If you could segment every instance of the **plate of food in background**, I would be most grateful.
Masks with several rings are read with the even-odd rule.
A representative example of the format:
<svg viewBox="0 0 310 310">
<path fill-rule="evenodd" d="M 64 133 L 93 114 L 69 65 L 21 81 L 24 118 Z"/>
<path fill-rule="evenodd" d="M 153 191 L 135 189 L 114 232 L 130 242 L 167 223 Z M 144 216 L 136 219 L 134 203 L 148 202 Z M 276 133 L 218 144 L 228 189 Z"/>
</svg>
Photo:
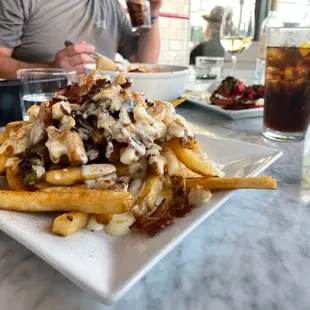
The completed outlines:
<svg viewBox="0 0 310 310">
<path fill-rule="evenodd" d="M 229 76 L 225 78 L 217 88 L 213 91 L 204 91 L 187 90 L 185 91 L 186 99 L 207 109 L 224 115 L 232 119 L 254 118 L 263 116 L 264 98 L 264 86 L 260 85 L 247 85 L 240 80 Z"/>
<path fill-rule="evenodd" d="M 188 81 L 189 73 L 189 68 L 185 66 L 164 65 L 156 64 L 128 63 L 123 64 L 117 63 L 110 59 L 104 56 L 99 56 L 97 60 L 96 64 L 89 64 L 85 65 L 85 70 L 88 75 L 95 69 L 102 75 L 109 75 L 113 80 L 120 72 L 124 73 L 126 77 L 132 78 L 134 82 L 133 86 L 136 91 L 144 93 L 147 97 L 159 99 L 159 100 L 172 101 L 182 96 L 185 90 Z"/>
</svg>

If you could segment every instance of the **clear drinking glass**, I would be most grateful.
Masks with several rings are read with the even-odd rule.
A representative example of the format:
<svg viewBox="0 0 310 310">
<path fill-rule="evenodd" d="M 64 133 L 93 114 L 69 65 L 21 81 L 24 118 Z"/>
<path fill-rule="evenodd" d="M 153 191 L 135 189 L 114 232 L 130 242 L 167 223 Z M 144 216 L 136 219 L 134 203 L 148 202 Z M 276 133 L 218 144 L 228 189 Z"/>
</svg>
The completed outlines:
<svg viewBox="0 0 310 310">
<path fill-rule="evenodd" d="M 296 141 L 303 140 L 306 134 L 309 125 L 310 111 L 310 28 L 271 28 L 268 30 L 267 41 L 266 72 L 265 85 L 264 122 L 264 128 L 262 134 L 267 138 L 280 141 Z"/>
<path fill-rule="evenodd" d="M 220 81 L 221 79 L 223 66 L 224 64 L 224 58 L 222 57 L 215 57 L 199 56 L 195 58 L 195 60 L 196 82 L 200 83 L 214 81 Z"/>
<path fill-rule="evenodd" d="M 77 74 L 75 70 L 58 69 L 41 69 L 22 69 L 17 71 L 17 77 L 20 81 L 20 95 L 21 107 L 24 120 L 28 120 L 27 110 L 33 105 L 40 105 L 44 101 L 52 99 L 55 91 L 58 88 L 64 87 L 74 82 L 78 81 Z"/>
<path fill-rule="evenodd" d="M 225 8 L 220 30 L 220 41 L 225 51 L 230 53 L 232 56 L 232 71 L 231 75 L 234 76 L 235 69 L 237 60 L 237 56 L 247 50 L 250 46 L 253 40 L 255 27 L 254 7 L 249 5 L 244 5 L 241 0 L 241 4 L 233 7 L 229 7 Z"/>
<path fill-rule="evenodd" d="M 151 21 L 150 4 L 149 0 L 127 0 L 126 2 L 132 26 L 132 31 L 138 33 L 149 31 L 151 28 Z"/>
</svg>

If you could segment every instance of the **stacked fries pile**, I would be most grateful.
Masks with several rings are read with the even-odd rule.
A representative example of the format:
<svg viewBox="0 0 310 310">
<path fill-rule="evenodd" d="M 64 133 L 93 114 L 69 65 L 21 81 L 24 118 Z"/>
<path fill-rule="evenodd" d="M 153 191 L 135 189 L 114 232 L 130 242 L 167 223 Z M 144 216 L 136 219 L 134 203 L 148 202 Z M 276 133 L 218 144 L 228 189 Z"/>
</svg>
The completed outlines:
<svg viewBox="0 0 310 310">
<path fill-rule="evenodd" d="M 184 118 L 177 114 L 174 107 L 182 102 L 182 98 L 172 103 L 160 101 L 153 101 L 134 91 L 129 90 L 133 82 L 121 73 L 112 83 L 109 76 L 101 76 L 95 71 L 82 80 L 63 89 L 56 90 L 54 98 L 28 110 L 29 120 L 9 123 L 0 135 L 0 174 L 5 176 L 11 190 L 0 190 L 0 209 L 19 211 L 58 211 L 62 213 L 54 220 L 52 231 L 57 234 L 67 236 L 85 227 L 92 231 L 104 228 L 107 233 L 114 235 L 122 235 L 134 230 L 142 230 L 152 236 L 173 223 L 175 217 L 186 216 L 193 208 L 207 204 L 215 190 L 242 188 L 257 188 L 272 189 L 276 188 L 276 181 L 270 177 L 244 178 L 225 178 L 219 166 L 215 165 L 202 149 Z"/>
</svg>

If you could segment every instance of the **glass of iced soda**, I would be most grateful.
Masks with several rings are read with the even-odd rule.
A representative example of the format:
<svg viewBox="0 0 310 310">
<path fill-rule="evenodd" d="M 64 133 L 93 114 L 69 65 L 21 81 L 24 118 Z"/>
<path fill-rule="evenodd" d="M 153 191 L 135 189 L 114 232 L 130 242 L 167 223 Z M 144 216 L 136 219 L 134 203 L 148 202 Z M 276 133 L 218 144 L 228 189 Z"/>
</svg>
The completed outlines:
<svg viewBox="0 0 310 310">
<path fill-rule="evenodd" d="M 267 45 L 266 68 L 265 96 L 264 115 L 264 124 L 263 135 L 267 138 L 280 141 L 299 141 L 304 139 L 309 125 L 310 113 L 310 28 L 270 28 L 268 32 Z"/>
</svg>

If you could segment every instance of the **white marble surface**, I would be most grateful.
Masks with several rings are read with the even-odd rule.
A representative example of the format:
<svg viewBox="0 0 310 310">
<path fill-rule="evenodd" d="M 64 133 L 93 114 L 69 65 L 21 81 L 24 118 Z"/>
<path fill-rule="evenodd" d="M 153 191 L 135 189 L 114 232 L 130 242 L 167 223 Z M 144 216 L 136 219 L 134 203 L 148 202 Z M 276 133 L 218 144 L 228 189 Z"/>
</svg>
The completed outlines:
<svg viewBox="0 0 310 310">
<path fill-rule="evenodd" d="M 127 309 L 146 310 L 189 310 L 224 310 L 236 309 L 275 310 L 310 309 L 310 211 L 309 207 L 310 183 L 310 170 L 309 139 L 304 143 L 276 143 L 264 140 L 260 134 L 262 118 L 232 121 L 190 104 L 186 104 L 178 109 L 180 113 L 209 133 L 221 137 L 227 137 L 274 147 L 284 151 L 283 157 L 267 170 L 266 174 L 274 175 L 278 181 L 278 191 L 269 191 L 241 190 L 200 226 L 156 266 L 118 302 L 111 306 L 101 305 L 55 270 L 4 233 L 0 232 L 0 310 L 79 310 Z"/>
</svg>

